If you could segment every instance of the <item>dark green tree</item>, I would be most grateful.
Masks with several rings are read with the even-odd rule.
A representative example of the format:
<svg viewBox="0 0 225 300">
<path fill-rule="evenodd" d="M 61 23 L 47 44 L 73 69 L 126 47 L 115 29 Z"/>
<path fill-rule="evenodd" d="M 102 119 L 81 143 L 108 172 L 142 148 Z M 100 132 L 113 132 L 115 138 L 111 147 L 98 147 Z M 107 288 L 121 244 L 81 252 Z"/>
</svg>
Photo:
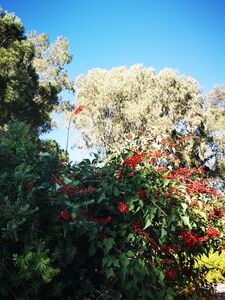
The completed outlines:
<svg viewBox="0 0 225 300">
<path fill-rule="evenodd" d="M 65 84 L 51 78 L 44 83 L 35 65 L 36 58 L 41 55 L 37 50 L 37 45 L 26 37 L 24 29 L 21 22 L 18 17 L 11 13 L 0 11 L 0 126 L 2 126 L 10 121 L 16 121 L 14 120 L 24 121 L 30 124 L 33 129 L 41 129 L 41 131 L 47 131 L 51 126 L 51 120 L 49 114 L 59 103 L 59 94 L 64 87 L 65 89 Z M 64 55 L 65 59 L 60 61 L 59 71 L 56 75 L 58 79 L 61 71 L 65 74 L 64 69 L 64 65 L 70 62 L 71 57 L 68 53 L 68 45 L 64 43 Z M 59 65 L 57 56 L 55 61 L 52 62 L 53 67 Z M 59 43 L 54 47 L 62 47 Z M 48 73 L 50 72 L 48 66 Z"/>
</svg>

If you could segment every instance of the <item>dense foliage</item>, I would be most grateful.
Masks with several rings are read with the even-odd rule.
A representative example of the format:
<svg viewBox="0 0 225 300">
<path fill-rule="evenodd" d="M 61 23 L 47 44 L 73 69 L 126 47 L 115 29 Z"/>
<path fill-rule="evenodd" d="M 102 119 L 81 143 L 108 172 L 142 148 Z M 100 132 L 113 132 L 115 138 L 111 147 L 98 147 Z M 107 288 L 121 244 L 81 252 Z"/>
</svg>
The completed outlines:
<svg viewBox="0 0 225 300">
<path fill-rule="evenodd" d="M 63 88 L 69 88 L 68 78 L 64 68 L 65 64 L 70 63 L 71 57 L 68 53 L 68 44 L 65 39 L 61 38 L 53 45 L 48 50 L 48 39 L 47 35 L 42 35 L 39 39 L 37 34 L 30 35 L 29 39 L 27 39 L 24 29 L 20 20 L 13 14 L 3 12 L 0 8 L 0 104 L 0 127 L 12 120 L 26 121 L 29 125 L 38 130 L 41 126 L 42 131 L 48 130 L 51 126 L 51 120 L 49 114 L 59 102 L 59 94 Z M 42 73 L 45 68 L 45 74 Z M 45 76 L 45 80 L 41 79 Z"/>
<path fill-rule="evenodd" d="M 217 251 L 215 252 L 211 251 L 208 255 L 203 255 L 197 260 L 196 264 L 198 268 L 202 268 L 202 269 L 206 267 L 205 273 L 205 277 L 207 281 L 217 283 L 225 283 L 225 250 L 221 251 Z"/>
<path fill-rule="evenodd" d="M 221 129 L 224 123 L 224 89 L 218 88 L 208 96 L 208 102 L 203 102 L 197 83 L 190 78 L 179 76 L 172 70 L 164 70 L 158 75 L 151 69 L 135 66 L 128 70 L 124 68 L 115 69 L 109 72 L 100 70 L 91 71 L 87 77 L 81 77 L 77 83 L 78 93 L 82 103 L 70 115 L 70 124 L 73 117 L 83 130 L 85 142 L 104 149 L 108 159 L 102 161 L 96 156 L 93 161 L 85 160 L 73 165 L 67 161 L 68 153 L 62 152 L 54 141 L 40 141 L 37 129 L 47 130 L 50 126 L 49 114 L 59 102 L 58 94 L 63 88 L 73 89 L 63 66 L 71 60 L 66 39 L 58 38 L 55 44 L 49 46 L 48 35 L 33 32 L 26 37 L 20 20 L 12 14 L 0 11 L 0 18 L 0 242 L 0 298 L 5 300 L 60 299 L 70 300 L 119 299 L 212 299 L 214 290 L 210 281 L 218 280 L 222 282 L 225 275 L 224 265 L 217 262 L 224 256 L 224 236 L 225 222 L 223 181 L 224 133 Z M 218 265 L 216 274 L 211 272 L 212 261 Z M 139 132 L 144 127 L 146 132 Z"/>
<path fill-rule="evenodd" d="M 0 294 L 3 299 L 77 299 L 200 299 L 211 297 L 212 288 L 202 277 L 204 270 L 196 269 L 195 262 L 201 253 L 207 254 L 212 249 L 221 249 L 224 237 L 224 212 L 222 208 L 223 198 L 206 177 L 201 166 L 191 169 L 186 168 L 179 151 L 190 138 L 181 137 L 176 147 L 168 141 L 160 141 L 154 144 L 146 137 L 136 137 L 128 142 L 127 147 L 121 152 L 113 153 L 104 164 L 95 159 L 92 163 L 87 160 L 72 166 L 63 160 L 63 154 L 53 142 L 41 142 L 25 124 L 16 123 L 3 133 L 0 142 L 0 194 L 1 202 L 0 206 L 1 216 L 0 224 L 1 232 L 0 241 L 1 245 L 0 276 Z M 217 207 L 219 198 L 222 207 Z"/>
</svg>

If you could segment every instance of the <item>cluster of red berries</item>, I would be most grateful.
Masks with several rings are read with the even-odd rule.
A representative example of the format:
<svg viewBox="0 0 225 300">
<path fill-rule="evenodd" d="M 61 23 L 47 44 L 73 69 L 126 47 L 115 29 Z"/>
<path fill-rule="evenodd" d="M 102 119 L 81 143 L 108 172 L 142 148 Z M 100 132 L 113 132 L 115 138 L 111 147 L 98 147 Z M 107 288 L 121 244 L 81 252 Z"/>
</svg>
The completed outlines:
<svg viewBox="0 0 225 300">
<path fill-rule="evenodd" d="M 118 210 L 123 214 L 128 214 L 129 213 L 127 204 L 122 202 L 119 202 L 118 205 Z"/>
</svg>

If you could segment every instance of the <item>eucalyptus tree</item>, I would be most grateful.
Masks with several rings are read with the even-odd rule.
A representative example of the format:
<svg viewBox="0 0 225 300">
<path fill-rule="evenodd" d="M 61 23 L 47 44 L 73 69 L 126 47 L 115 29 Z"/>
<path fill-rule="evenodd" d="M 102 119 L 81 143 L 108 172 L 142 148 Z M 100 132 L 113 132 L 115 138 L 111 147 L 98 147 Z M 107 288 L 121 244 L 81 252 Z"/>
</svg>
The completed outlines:
<svg viewBox="0 0 225 300">
<path fill-rule="evenodd" d="M 164 69 L 158 73 L 153 69 L 140 65 L 135 65 L 129 68 L 120 67 L 109 70 L 99 69 L 93 69 L 78 78 L 75 83 L 78 102 L 86 107 L 81 114 L 74 119 L 75 126 L 79 129 L 83 137 L 83 147 L 100 148 L 104 156 L 110 147 L 119 148 L 123 145 L 124 139 L 129 133 L 143 131 L 158 139 L 175 139 L 179 136 L 184 136 L 188 135 L 193 137 L 188 146 L 183 152 L 189 165 L 204 165 L 215 173 L 221 172 L 224 167 L 224 130 L 225 126 L 224 107 L 225 92 L 223 88 L 215 88 L 208 96 L 203 95 L 199 84 L 193 78 L 183 75 L 172 69 Z"/>
</svg>

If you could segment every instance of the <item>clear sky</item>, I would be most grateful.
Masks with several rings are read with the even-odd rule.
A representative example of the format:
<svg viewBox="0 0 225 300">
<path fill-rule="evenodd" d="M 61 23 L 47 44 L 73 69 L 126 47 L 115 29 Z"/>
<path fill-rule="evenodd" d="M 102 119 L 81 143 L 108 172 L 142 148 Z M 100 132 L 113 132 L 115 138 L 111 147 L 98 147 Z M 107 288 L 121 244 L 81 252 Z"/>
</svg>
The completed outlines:
<svg viewBox="0 0 225 300">
<path fill-rule="evenodd" d="M 225 84 L 225 0 L 66 0 L 62 1 L 56 0 L 0 0 L 0 4 L 4 10 L 12 11 L 21 18 L 26 31 L 35 30 L 48 33 L 51 42 L 59 35 L 66 36 L 69 40 L 74 58 L 68 69 L 71 79 L 82 73 L 86 73 L 89 69 L 97 67 L 108 68 L 124 65 L 129 66 L 136 63 L 140 63 L 147 67 L 151 66 L 158 71 L 165 67 L 171 67 L 177 69 L 182 73 L 189 75 L 197 80 L 205 91 L 209 91 L 215 84 Z M 65 144 L 65 140 L 58 131 L 55 137 Z"/>
</svg>

